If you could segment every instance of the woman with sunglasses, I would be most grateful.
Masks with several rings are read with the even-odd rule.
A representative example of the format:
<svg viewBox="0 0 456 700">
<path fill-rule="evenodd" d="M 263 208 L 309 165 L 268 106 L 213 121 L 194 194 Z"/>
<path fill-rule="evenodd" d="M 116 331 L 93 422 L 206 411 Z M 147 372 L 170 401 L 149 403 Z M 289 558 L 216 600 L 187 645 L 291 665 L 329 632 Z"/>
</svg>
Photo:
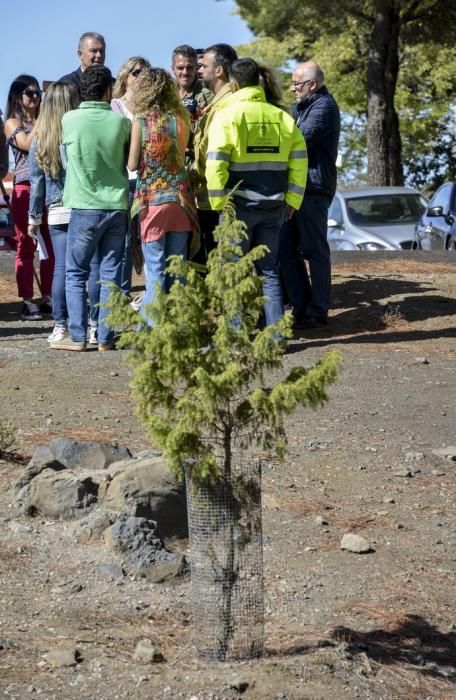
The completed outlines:
<svg viewBox="0 0 456 700">
<path fill-rule="evenodd" d="M 30 192 L 29 165 L 29 152 L 41 103 L 41 92 L 37 80 L 32 76 L 24 74 L 18 76 L 11 84 L 8 95 L 4 130 L 8 145 L 11 147 L 15 161 L 15 171 L 11 204 L 16 240 L 16 259 L 15 268 L 18 294 L 23 300 L 21 319 L 26 320 L 42 320 L 42 313 L 51 313 L 51 293 L 54 262 L 54 255 L 47 224 L 43 223 L 40 227 L 46 253 L 40 263 L 40 273 L 42 301 L 39 307 L 33 300 L 34 262 L 36 243 L 28 234 L 28 215 Z"/>
<path fill-rule="evenodd" d="M 133 90 L 138 77 L 145 68 L 151 68 L 149 61 L 142 57 L 131 57 L 122 65 L 117 76 L 113 92 L 113 98 L 111 102 L 111 107 L 114 111 L 122 114 L 132 121 L 133 117 L 133 107 L 132 100 Z M 132 271 L 133 266 L 132 245 L 134 232 L 130 222 L 130 225 L 126 240 L 124 257 L 122 263 L 122 275 L 121 288 L 124 293 L 129 295 L 131 291 Z M 136 183 L 137 172 L 129 170 L 129 196 L 131 204 Z"/>
</svg>

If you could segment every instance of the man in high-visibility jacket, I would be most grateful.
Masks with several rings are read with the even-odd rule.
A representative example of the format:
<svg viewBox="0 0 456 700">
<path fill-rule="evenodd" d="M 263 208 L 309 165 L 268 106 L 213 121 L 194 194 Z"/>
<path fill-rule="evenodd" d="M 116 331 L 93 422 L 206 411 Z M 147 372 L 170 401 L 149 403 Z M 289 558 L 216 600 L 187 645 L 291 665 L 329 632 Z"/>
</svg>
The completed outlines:
<svg viewBox="0 0 456 700">
<path fill-rule="evenodd" d="M 193 260 L 199 263 L 206 262 L 208 253 L 215 247 L 213 232 L 219 221 L 219 214 L 212 210 L 208 198 L 205 170 L 209 128 L 212 120 L 217 111 L 222 105 L 227 96 L 232 94 L 229 72 L 231 65 L 238 58 L 235 50 L 228 44 L 221 43 L 212 45 L 205 50 L 198 73 L 199 78 L 203 84 L 207 88 L 215 95 L 198 121 L 193 139 L 194 159 L 190 172 L 193 187 L 196 198 L 201 237 L 201 249 Z"/>
<path fill-rule="evenodd" d="M 266 102 L 263 89 L 259 85 L 259 69 L 255 61 L 249 57 L 233 62 L 231 69 L 230 78 L 237 91 L 227 97 L 210 125 L 207 154 L 206 171 L 209 199 L 212 208 L 218 210 L 223 208 L 232 189 L 237 186 L 233 196 L 237 217 L 246 223 L 248 238 L 239 242 L 244 253 L 257 245 L 264 244 L 269 248 L 269 253 L 257 263 L 257 271 L 263 278 L 263 292 L 266 299 L 264 308 L 266 325 L 274 324 L 283 314 L 283 308 L 278 265 L 279 232 L 283 222 L 299 209 L 303 199 L 307 174 L 307 156 L 304 138 L 291 117 L 283 110 Z"/>
</svg>

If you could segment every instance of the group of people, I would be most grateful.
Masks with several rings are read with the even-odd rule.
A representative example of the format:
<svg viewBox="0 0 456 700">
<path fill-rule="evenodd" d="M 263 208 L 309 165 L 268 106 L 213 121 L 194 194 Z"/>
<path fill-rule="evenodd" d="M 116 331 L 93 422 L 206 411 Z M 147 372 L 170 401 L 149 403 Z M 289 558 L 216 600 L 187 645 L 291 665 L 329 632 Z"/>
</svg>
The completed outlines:
<svg viewBox="0 0 456 700">
<path fill-rule="evenodd" d="M 24 320 L 37 320 L 52 310 L 55 326 L 48 340 L 51 348 L 80 351 L 93 342 L 102 352 L 113 348 L 113 329 L 107 324 L 105 303 L 113 283 L 130 295 L 133 259 L 141 250 L 147 287 L 139 309 L 145 323 L 152 323 L 147 312 L 158 284 L 166 291 L 172 282 L 165 270 L 169 255 L 189 256 L 202 267 L 215 244 L 213 234 L 221 211 L 231 193 L 237 217 L 246 223 L 247 238 L 240 242 L 243 252 L 264 243 L 270 252 L 256 264 L 263 281 L 265 324 L 274 324 L 283 314 L 285 299 L 293 309 L 295 328 L 314 328 L 327 323 L 331 282 L 330 254 L 326 238 L 327 212 L 336 187 L 336 162 L 340 125 L 339 107 L 326 89 L 322 69 L 313 61 L 298 64 L 293 73 L 291 86 L 296 102 L 292 117 L 282 105 L 280 88 L 273 71 L 250 58 L 240 58 L 228 44 L 214 44 L 204 50 L 181 45 L 172 52 L 172 75 L 141 57 L 128 58 L 115 80 L 105 64 L 106 43 L 101 34 L 85 33 L 78 45 L 79 67 L 48 87 L 43 102 L 38 82 L 32 75 L 19 75 L 9 89 L 4 135 L 16 162 L 11 204 L 16 236 L 16 276 Z M 34 259 L 37 248 L 40 256 L 40 303 L 33 301 Z"/>
</svg>

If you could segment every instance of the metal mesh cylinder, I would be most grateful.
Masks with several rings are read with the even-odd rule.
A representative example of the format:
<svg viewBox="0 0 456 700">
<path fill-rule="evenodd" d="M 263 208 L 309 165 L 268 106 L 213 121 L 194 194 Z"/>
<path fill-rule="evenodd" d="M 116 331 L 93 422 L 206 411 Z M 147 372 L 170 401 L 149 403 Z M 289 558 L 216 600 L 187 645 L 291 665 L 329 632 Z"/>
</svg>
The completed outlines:
<svg viewBox="0 0 456 700">
<path fill-rule="evenodd" d="M 215 485 L 207 486 L 193 483 L 187 471 L 187 493 L 191 562 L 193 629 L 193 639 L 198 654 L 201 658 L 220 661 L 258 657 L 262 654 L 264 643 L 264 612 L 261 501 L 261 465 L 259 459 L 248 464 L 235 457 L 230 477 L 222 477 Z"/>
</svg>

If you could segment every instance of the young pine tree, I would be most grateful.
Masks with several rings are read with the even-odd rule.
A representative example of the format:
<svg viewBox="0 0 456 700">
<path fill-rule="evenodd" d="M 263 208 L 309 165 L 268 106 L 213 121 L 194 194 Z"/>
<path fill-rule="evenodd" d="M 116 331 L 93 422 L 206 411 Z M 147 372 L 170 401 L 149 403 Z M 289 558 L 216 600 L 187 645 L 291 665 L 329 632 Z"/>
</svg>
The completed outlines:
<svg viewBox="0 0 456 700">
<path fill-rule="evenodd" d="M 233 207 L 228 205 L 214 234 L 218 246 L 209 255 L 206 277 L 201 277 L 189 262 L 170 258 L 168 272 L 177 279 L 168 294 L 159 292 L 148 310 L 155 326 L 148 327 L 129 306 L 121 292 L 114 289 L 110 300 L 111 322 L 116 325 L 135 329 L 123 333 L 118 346 L 131 349 L 130 358 L 134 371 L 132 387 L 137 403 L 137 413 L 153 443 L 161 449 L 172 471 L 181 477 L 186 464 L 192 463 L 192 477 L 197 480 L 215 481 L 218 475 L 230 475 L 234 449 L 255 445 L 280 456 L 284 454 L 286 446 L 284 419 L 300 405 L 315 408 L 327 400 L 326 387 L 335 380 L 340 360 L 338 351 L 328 352 L 314 367 L 294 367 L 286 378 L 271 386 L 268 382 L 268 370 L 281 369 L 285 339 L 291 336 L 292 317 L 289 312 L 275 325 L 259 330 L 258 323 L 263 309 L 262 282 L 255 272 L 255 262 L 265 254 L 265 248 L 260 246 L 243 255 L 238 243 L 245 234 L 245 225 L 236 219 Z"/>
</svg>

